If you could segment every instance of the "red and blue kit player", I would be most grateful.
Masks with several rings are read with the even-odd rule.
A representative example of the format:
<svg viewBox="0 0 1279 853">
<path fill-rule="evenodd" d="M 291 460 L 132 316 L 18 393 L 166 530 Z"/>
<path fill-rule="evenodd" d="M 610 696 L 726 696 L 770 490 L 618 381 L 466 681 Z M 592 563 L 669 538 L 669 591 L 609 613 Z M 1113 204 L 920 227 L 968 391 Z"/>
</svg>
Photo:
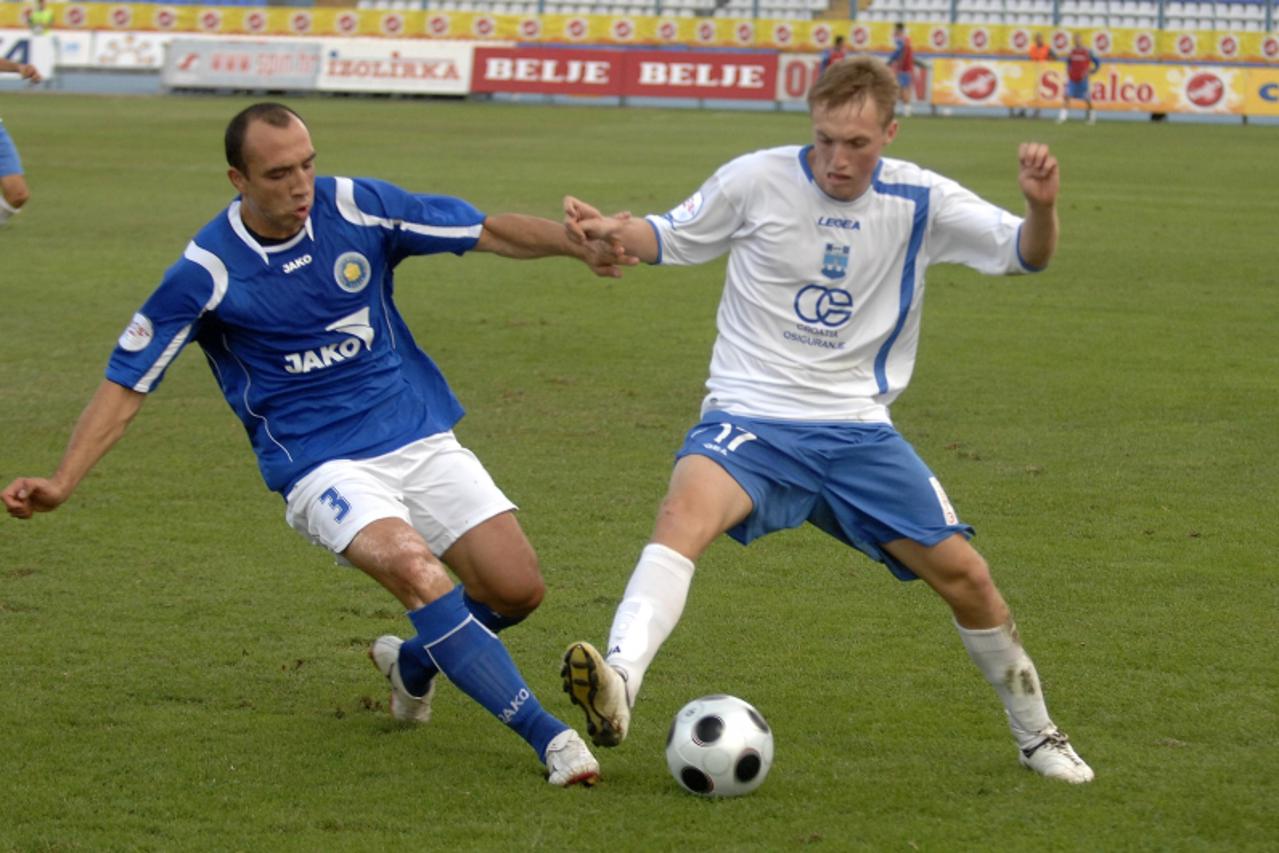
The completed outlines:
<svg viewBox="0 0 1279 853">
<path fill-rule="evenodd" d="M 1068 119 L 1070 100 L 1080 100 L 1085 103 L 1087 124 L 1094 124 L 1095 120 L 1089 86 L 1089 77 L 1099 69 L 1101 64 L 1096 55 L 1084 45 L 1081 34 L 1076 33 L 1073 38 L 1073 47 L 1066 57 L 1067 82 L 1063 97 L 1063 104 L 1057 122 L 1062 124 Z"/>
<path fill-rule="evenodd" d="M 960 263 L 992 276 L 1030 273 L 1049 263 L 1058 239 L 1059 166 L 1045 144 L 1025 143 L 1018 148 L 1018 187 L 1025 201 L 1025 217 L 1003 210 L 939 174 L 881 154 L 899 131 L 893 113 L 897 86 L 889 68 L 877 58 L 853 57 L 828 69 L 809 93 L 813 142 L 748 153 L 722 166 L 687 201 L 665 214 L 633 219 L 605 217 L 585 202 L 566 198 L 567 225 L 581 238 L 615 239 L 640 260 L 663 265 L 698 265 L 728 255 L 702 414 L 680 447 L 652 534 L 625 586 L 603 653 L 586 641 L 571 643 L 564 656 L 563 683 L 598 745 L 615 747 L 625 739 L 646 671 L 682 614 L 698 558 L 724 532 L 744 545 L 776 531 L 809 524 L 883 565 L 899 580 L 922 579 L 946 602 L 964 648 L 1002 702 L 1020 763 L 1045 777 L 1087 783 L 1094 775 L 1049 717 L 1036 671 L 985 561 L 968 541 L 973 531 L 957 514 L 938 479 L 890 421 L 889 406 L 907 386 L 915 366 L 927 269 L 933 263 Z M 780 595 L 805 595 L 807 578 L 779 567 L 775 585 Z"/>
<path fill-rule="evenodd" d="M 912 43 L 903 23 L 897 23 L 894 28 L 893 38 L 895 49 L 886 62 L 895 71 L 899 89 L 899 100 L 902 105 L 900 115 L 910 117 L 912 109 L 911 104 L 915 63 Z"/>
<path fill-rule="evenodd" d="M 56 474 L 48 478 L 18 478 L 0 493 L 10 514 L 22 519 L 60 506 L 121 435 L 185 345 L 201 347 L 223 396 L 243 424 L 267 486 L 284 497 L 286 521 L 304 536 L 377 580 L 404 605 L 416 634 L 408 640 L 386 635 L 373 642 L 369 655 L 391 685 L 390 711 L 399 720 L 425 723 L 439 672 L 526 741 L 544 763 L 552 785 L 592 783 L 599 766 L 576 732 L 541 708 L 497 634 L 535 610 L 545 592 L 536 557 L 514 517 L 514 506 L 451 430 L 464 412 L 435 363 L 418 346 L 394 302 L 394 269 L 410 256 L 480 251 L 516 258 L 575 255 L 601 274 L 617 275 L 619 258 L 601 241 L 585 245 L 568 240 L 561 223 L 514 214 L 487 216 L 462 199 L 412 193 L 375 179 L 315 176 L 315 153 L 308 128 L 297 114 L 279 103 L 251 105 L 231 120 L 224 137 L 230 180 L 240 194 L 192 239 L 120 336 L 98 390 L 80 418 Z"/>
</svg>

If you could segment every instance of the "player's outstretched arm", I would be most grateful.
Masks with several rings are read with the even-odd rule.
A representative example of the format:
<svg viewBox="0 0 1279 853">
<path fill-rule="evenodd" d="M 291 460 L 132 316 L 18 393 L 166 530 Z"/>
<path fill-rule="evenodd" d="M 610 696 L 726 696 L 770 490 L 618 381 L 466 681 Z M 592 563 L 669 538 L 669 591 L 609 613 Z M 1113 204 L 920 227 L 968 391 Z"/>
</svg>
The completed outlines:
<svg viewBox="0 0 1279 853">
<path fill-rule="evenodd" d="M 1034 267 L 1041 268 L 1046 266 L 1055 252 L 1059 231 L 1056 203 L 1060 187 L 1059 164 L 1045 143 L 1024 143 L 1019 146 L 1019 186 L 1026 200 L 1026 215 L 1021 231 L 1019 248 L 1024 261 Z"/>
<path fill-rule="evenodd" d="M 571 240 L 578 241 L 593 239 L 603 240 L 621 248 L 627 256 L 649 263 L 656 262 L 659 252 L 658 241 L 652 227 L 643 219 L 633 219 L 628 212 L 605 216 L 595 207 L 572 196 L 566 196 L 563 201 L 565 217 L 564 227 Z"/>
<path fill-rule="evenodd" d="M 627 256 L 618 244 L 596 239 L 577 241 L 570 239 L 561 225 L 550 220 L 519 214 L 500 214 L 487 217 L 475 249 L 517 259 L 528 259 L 555 256 L 575 257 L 587 264 L 597 275 L 608 277 L 621 277 L 621 267 L 638 263 L 637 259 Z"/>
<path fill-rule="evenodd" d="M 28 520 L 34 513 L 53 511 L 69 498 L 81 480 L 119 439 L 145 400 L 145 395 L 104 379 L 78 420 L 58 469 L 51 478 L 22 477 L 13 481 L 0 493 L 0 497 L 11 517 Z"/>
<path fill-rule="evenodd" d="M 23 78 L 28 80 L 33 84 L 41 82 L 42 78 L 38 70 L 32 65 L 23 63 L 19 63 L 6 59 L 0 58 L 0 72 L 14 72 L 19 74 Z"/>
</svg>

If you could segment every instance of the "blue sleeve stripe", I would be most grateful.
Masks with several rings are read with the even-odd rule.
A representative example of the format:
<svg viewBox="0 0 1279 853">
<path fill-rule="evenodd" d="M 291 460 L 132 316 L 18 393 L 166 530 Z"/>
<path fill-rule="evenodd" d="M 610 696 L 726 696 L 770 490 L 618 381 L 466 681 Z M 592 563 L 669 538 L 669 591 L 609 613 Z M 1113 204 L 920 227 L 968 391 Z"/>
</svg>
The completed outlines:
<svg viewBox="0 0 1279 853">
<path fill-rule="evenodd" d="M 880 181 L 879 176 L 883 161 L 875 169 L 872 185 L 875 192 L 907 199 L 915 205 L 912 227 L 901 278 L 898 317 L 892 331 L 876 355 L 874 369 L 878 389 L 881 394 L 888 393 L 889 387 L 886 372 L 886 365 L 889 353 L 906 322 L 914 295 L 916 276 L 916 262 L 928 221 L 930 192 L 928 187 L 904 184 L 888 184 Z"/>
<path fill-rule="evenodd" d="M 1020 246 L 1020 238 L 1023 225 L 1019 225 L 1016 234 L 1015 243 L 1017 258 L 1019 263 L 1026 271 L 1036 273 L 1041 271 L 1046 267 L 1032 265 L 1023 258 Z"/>
<path fill-rule="evenodd" d="M 661 265 L 663 258 L 663 244 L 660 230 L 658 228 L 651 218 L 646 217 L 645 221 L 647 222 L 654 233 L 655 238 L 657 242 L 657 256 L 652 265 Z"/>
</svg>

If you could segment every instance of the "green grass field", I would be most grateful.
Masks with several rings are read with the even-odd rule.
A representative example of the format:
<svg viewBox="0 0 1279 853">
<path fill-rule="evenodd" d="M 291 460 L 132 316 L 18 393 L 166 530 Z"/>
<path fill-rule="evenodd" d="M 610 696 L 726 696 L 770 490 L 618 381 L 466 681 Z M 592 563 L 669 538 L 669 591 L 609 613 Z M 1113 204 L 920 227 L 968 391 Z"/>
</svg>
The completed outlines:
<svg viewBox="0 0 1279 853">
<path fill-rule="evenodd" d="M 889 151 L 937 169 L 1016 211 L 1015 143 L 1033 136 L 1050 142 L 1063 162 L 1062 243 L 1052 269 L 1035 278 L 992 280 L 952 266 L 932 270 L 916 379 L 893 413 L 978 534 L 1041 673 L 1052 713 L 1099 775 L 1089 787 L 1047 782 L 1019 768 L 997 700 L 968 659 L 939 600 L 809 528 L 775 535 L 744 549 L 724 539 L 702 559 L 684 620 L 649 673 L 630 741 L 600 755 L 606 778 L 596 789 L 552 790 L 530 750 L 452 687 L 440 689 L 430 727 L 404 731 L 386 716 L 384 682 L 364 657 L 373 636 L 409 629 L 393 598 L 292 533 L 198 352 L 181 357 L 126 437 L 60 512 L 25 523 L 0 518 L 0 850 L 135 850 L 1273 850 L 1279 847 L 1279 667 L 1276 663 L 1279 319 L 1277 130 L 1252 127 L 915 119 Z M 546 707 L 581 726 L 558 686 L 558 654 L 574 638 L 601 642 L 665 485 L 671 455 L 699 409 L 723 267 L 632 271 L 621 283 L 596 279 L 572 262 L 444 257 L 406 262 L 398 276 L 399 305 L 470 411 L 458 431 L 517 503 L 550 589 L 539 613 L 503 637 Z M 23 155 L 34 199 L 0 239 L 0 481 L 51 471 L 120 331 L 190 236 L 231 197 L 221 160 L 221 128 L 243 100 L 4 96 L 0 110 Z M 487 210 L 556 216 L 564 192 L 640 213 L 671 208 L 735 153 L 808 138 L 804 115 L 547 107 L 317 98 L 295 103 L 312 125 L 322 172 L 383 177 L 418 190 L 462 195 Z M 684 795 L 666 773 L 662 747 L 670 717 L 689 698 L 720 690 L 749 698 L 775 726 L 778 758 L 756 795 L 717 803 Z"/>
</svg>

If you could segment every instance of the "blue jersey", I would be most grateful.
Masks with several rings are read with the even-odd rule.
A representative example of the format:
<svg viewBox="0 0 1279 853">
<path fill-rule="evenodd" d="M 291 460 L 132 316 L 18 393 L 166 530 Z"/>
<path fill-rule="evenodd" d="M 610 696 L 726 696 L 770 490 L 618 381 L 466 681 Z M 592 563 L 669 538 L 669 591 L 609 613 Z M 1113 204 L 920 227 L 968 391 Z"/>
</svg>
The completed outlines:
<svg viewBox="0 0 1279 853">
<path fill-rule="evenodd" d="M 335 458 L 372 458 L 452 427 L 464 412 L 436 365 L 418 346 L 393 303 L 393 270 L 405 257 L 443 252 L 460 254 L 474 247 L 481 233 L 485 216 L 462 199 L 412 194 L 387 183 L 370 179 L 317 178 L 312 212 L 300 234 L 280 245 L 262 246 L 241 222 L 238 199 L 198 233 L 121 335 L 105 373 L 109 380 L 144 394 L 156 389 L 176 355 L 193 339 L 201 346 L 224 396 L 245 427 L 267 486 L 283 494 L 310 469 Z"/>
</svg>

